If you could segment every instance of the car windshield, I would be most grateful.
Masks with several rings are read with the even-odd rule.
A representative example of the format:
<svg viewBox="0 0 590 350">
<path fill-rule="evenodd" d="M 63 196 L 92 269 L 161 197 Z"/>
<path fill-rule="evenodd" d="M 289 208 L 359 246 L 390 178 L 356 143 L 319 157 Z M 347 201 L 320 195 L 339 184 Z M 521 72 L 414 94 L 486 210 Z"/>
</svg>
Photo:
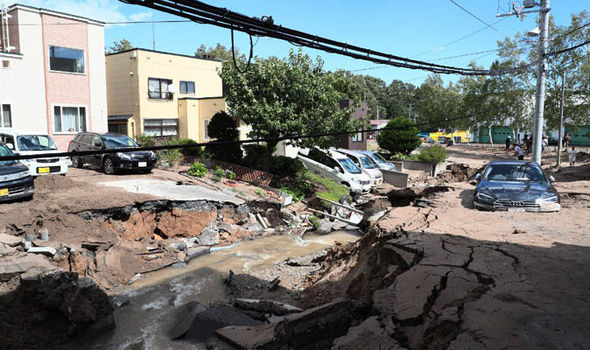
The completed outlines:
<svg viewBox="0 0 590 350">
<path fill-rule="evenodd" d="M 0 145 L 0 156 L 12 156 L 14 155 L 10 149 L 4 145 Z M 7 166 L 15 164 L 17 162 L 14 160 L 3 160 L 5 161 L 0 161 L 0 166 Z"/>
<path fill-rule="evenodd" d="M 355 165 L 353 161 L 348 158 L 340 158 L 342 159 L 337 159 L 337 160 L 347 172 L 354 174 L 358 174 L 362 171 Z"/>
<path fill-rule="evenodd" d="M 366 169 L 374 169 L 376 168 L 376 164 L 370 157 L 366 156 L 361 156 L 359 157 L 362 167 Z"/>
<path fill-rule="evenodd" d="M 380 164 L 386 164 L 387 162 L 381 155 L 375 152 L 372 152 L 371 154 L 371 158 L 376 162 Z"/>
<path fill-rule="evenodd" d="M 483 178 L 489 181 L 547 181 L 542 171 L 538 166 L 530 164 L 501 164 L 488 167 L 485 172 Z"/>
<path fill-rule="evenodd" d="M 38 151 L 57 150 L 57 147 L 53 140 L 47 135 L 21 135 L 17 137 L 18 150 L 23 151 Z"/>
<path fill-rule="evenodd" d="M 126 148 L 133 147 L 138 147 L 138 144 L 132 139 L 124 135 L 102 135 L 101 137 L 106 147 L 110 149 Z"/>
</svg>

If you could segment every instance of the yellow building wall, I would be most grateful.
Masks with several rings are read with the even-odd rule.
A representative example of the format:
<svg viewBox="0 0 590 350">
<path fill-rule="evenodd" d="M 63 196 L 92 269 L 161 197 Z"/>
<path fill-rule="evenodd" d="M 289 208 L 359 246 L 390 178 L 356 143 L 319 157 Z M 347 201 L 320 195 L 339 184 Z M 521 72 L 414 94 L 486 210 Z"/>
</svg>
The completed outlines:
<svg viewBox="0 0 590 350">
<path fill-rule="evenodd" d="M 164 119 L 169 118 L 178 118 L 178 98 L 193 97 L 198 98 L 223 96 L 222 81 L 218 74 L 221 69 L 221 62 L 167 54 L 139 50 L 137 54 L 138 59 L 139 101 L 142 118 Z M 148 78 L 170 79 L 176 90 L 171 100 L 165 99 L 150 99 L 148 93 Z M 195 82 L 195 94 L 180 94 L 180 80 Z"/>
<path fill-rule="evenodd" d="M 206 142 L 211 140 L 205 138 L 205 121 L 211 119 L 215 113 L 225 110 L 225 98 L 212 98 L 210 99 L 206 99 L 198 100 L 198 127 L 199 131 L 198 136 L 198 142 Z"/>
<path fill-rule="evenodd" d="M 132 57 L 132 52 L 128 52 L 119 54 L 106 56 L 106 72 L 108 111 L 108 115 L 123 115 L 128 114 L 133 115 L 137 115 L 139 106 L 137 86 L 137 62 Z"/>
</svg>

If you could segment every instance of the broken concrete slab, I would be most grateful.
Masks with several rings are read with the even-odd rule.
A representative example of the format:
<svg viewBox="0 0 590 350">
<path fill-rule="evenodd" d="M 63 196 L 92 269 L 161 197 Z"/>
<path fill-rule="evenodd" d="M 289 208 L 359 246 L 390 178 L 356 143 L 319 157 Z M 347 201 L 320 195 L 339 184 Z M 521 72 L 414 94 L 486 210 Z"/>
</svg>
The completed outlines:
<svg viewBox="0 0 590 350">
<path fill-rule="evenodd" d="M 202 255 L 207 254 L 211 251 L 209 247 L 191 247 L 193 248 L 189 248 L 185 251 L 186 257 L 186 261 L 184 262 L 188 262 L 193 259 L 197 257 Z"/>
<path fill-rule="evenodd" d="M 215 335 L 216 331 L 220 328 L 226 327 L 230 325 L 247 326 L 253 326 L 262 324 L 263 323 L 248 316 L 244 313 L 230 306 L 222 305 L 218 305 L 206 309 L 206 310 L 196 313 L 195 314 L 190 327 L 180 339 L 193 342 L 204 342 Z"/>
<path fill-rule="evenodd" d="M 275 301 L 269 300 L 249 299 L 245 299 L 239 298 L 234 301 L 234 305 L 239 308 L 247 310 L 251 310 L 280 316 L 292 313 L 302 312 L 303 310 L 295 306 Z"/>
<path fill-rule="evenodd" d="M 210 246 L 215 245 L 219 243 L 219 232 L 210 228 L 205 228 L 197 238 L 197 241 L 199 245 L 206 246 Z"/>
<path fill-rule="evenodd" d="M 4 233 L 0 233 L 0 243 L 4 244 L 11 247 L 15 247 L 20 245 L 24 243 L 25 241 L 23 238 L 12 235 L 11 235 Z"/>
<path fill-rule="evenodd" d="M 168 335 L 171 339 L 175 340 L 184 337 L 191 327 L 196 314 L 205 311 L 206 307 L 196 302 L 190 302 L 190 303 L 180 306 L 175 313 L 175 317 L 174 318 L 176 321 L 172 328 L 169 330 Z"/>
</svg>

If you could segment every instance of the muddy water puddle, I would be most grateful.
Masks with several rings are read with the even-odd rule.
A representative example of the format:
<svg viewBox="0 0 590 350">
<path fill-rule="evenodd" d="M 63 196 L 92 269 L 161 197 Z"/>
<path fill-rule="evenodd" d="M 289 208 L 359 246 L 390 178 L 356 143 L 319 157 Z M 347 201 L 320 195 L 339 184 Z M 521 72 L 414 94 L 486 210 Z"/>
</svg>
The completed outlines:
<svg viewBox="0 0 590 350">
<path fill-rule="evenodd" d="M 168 333 L 178 319 L 178 314 L 186 303 L 195 302 L 206 306 L 218 303 L 227 302 L 230 298 L 223 282 L 230 270 L 237 274 L 250 272 L 273 265 L 289 258 L 315 253 L 338 242 L 354 242 L 361 236 L 351 232 L 337 231 L 327 235 L 308 234 L 303 237 L 295 236 L 271 236 L 242 242 L 220 249 L 214 249 L 211 253 L 194 259 L 185 268 L 168 268 L 145 275 L 131 285 L 117 291 L 112 297 L 112 301 L 116 308 L 115 313 L 116 328 L 108 333 L 90 337 L 86 335 L 77 341 L 61 348 L 68 349 L 77 349 L 81 348 L 92 349 L 192 349 L 199 348 L 196 344 L 169 340 Z"/>
</svg>

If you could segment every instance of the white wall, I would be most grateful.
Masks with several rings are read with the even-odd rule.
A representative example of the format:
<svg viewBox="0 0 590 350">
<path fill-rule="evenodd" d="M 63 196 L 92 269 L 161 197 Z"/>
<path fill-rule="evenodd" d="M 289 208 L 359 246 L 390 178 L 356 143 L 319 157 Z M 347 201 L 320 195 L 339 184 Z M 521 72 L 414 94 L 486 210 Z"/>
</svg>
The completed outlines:
<svg viewBox="0 0 590 350">
<path fill-rule="evenodd" d="M 88 24 L 88 48 L 89 66 L 91 118 L 91 131 L 102 133 L 108 131 L 107 99 L 106 88 L 106 71 L 105 58 L 104 35 L 104 28 L 98 25 Z"/>
<path fill-rule="evenodd" d="M 10 61 L 10 67 L 6 69 L 0 64 L 0 103 L 11 105 L 13 129 L 17 131 L 40 133 L 47 133 L 46 103 L 42 38 L 41 19 L 39 15 L 28 11 L 16 10 L 11 13 L 18 12 L 18 19 L 19 23 L 35 24 L 24 26 L 19 26 L 20 31 L 19 36 L 22 57 L 0 54 L 0 61 L 5 60 Z"/>
</svg>

